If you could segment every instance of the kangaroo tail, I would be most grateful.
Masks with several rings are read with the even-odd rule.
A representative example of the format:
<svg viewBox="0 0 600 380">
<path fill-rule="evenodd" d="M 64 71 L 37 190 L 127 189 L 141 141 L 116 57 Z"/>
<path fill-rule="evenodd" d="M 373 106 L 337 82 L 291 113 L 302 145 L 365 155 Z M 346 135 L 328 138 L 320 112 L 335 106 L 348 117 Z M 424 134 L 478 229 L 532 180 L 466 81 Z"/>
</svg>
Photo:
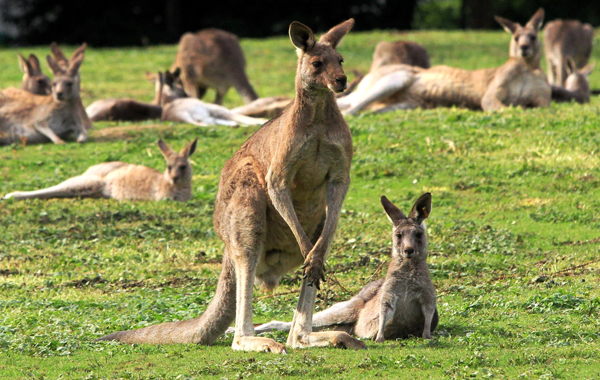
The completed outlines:
<svg viewBox="0 0 600 380">
<path fill-rule="evenodd" d="M 29 199 L 36 198 L 40 199 L 61 198 L 98 198 L 103 197 L 104 182 L 100 177 L 94 176 L 78 176 L 69 179 L 57 185 L 47 188 L 34 191 L 16 192 L 10 193 L 5 196 L 4 199 L 14 198 L 15 199 Z"/>
<path fill-rule="evenodd" d="M 194 343 L 207 345 L 212 343 L 225 332 L 227 328 L 234 320 L 236 311 L 236 293 L 235 268 L 230 258 L 226 254 L 223 259 L 223 265 L 215 295 L 204 313 L 199 317 L 185 321 L 169 322 L 134 330 L 118 331 L 98 339 L 97 341 L 118 341 L 129 343 L 170 344 L 175 343 Z"/>
<path fill-rule="evenodd" d="M 269 119 L 251 117 L 243 115 L 232 113 L 231 118 L 232 120 L 242 124 L 251 125 L 261 125 L 267 122 L 268 120 Z"/>
<path fill-rule="evenodd" d="M 259 98 L 259 97 L 250 83 L 248 78 L 245 72 L 240 68 L 235 68 L 230 72 L 231 76 L 231 82 L 234 87 L 238 92 L 244 101 L 244 103 L 249 103 Z"/>
</svg>

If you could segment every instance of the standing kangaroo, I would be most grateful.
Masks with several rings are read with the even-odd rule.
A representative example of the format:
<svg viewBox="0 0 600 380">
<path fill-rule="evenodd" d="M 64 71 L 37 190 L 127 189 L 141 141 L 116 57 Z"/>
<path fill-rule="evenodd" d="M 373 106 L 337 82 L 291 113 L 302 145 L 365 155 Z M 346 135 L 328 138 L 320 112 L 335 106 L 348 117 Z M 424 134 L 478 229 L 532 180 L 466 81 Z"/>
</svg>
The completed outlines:
<svg viewBox="0 0 600 380">
<path fill-rule="evenodd" d="M 594 29 L 590 24 L 583 24 L 579 21 L 575 20 L 563 20 L 559 19 L 548 23 L 544 28 L 544 42 L 549 82 L 553 85 L 564 87 L 568 75 L 566 66 L 568 59 L 572 59 L 576 66 L 575 69 L 581 69 L 587 64 L 591 55 L 592 49 Z"/>
<path fill-rule="evenodd" d="M 41 71 L 40 63 L 38 59 L 34 54 L 30 54 L 26 60 L 21 54 L 18 54 L 19 63 L 21 71 L 24 73 L 21 85 L 21 89 L 25 90 L 37 95 L 49 95 L 51 92 L 51 83 L 50 78 Z"/>
<path fill-rule="evenodd" d="M 368 284 L 355 296 L 348 301 L 338 303 L 313 316 L 313 330 L 337 330 L 346 331 L 361 338 L 374 339 L 378 342 L 382 342 L 386 339 L 406 338 L 410 336 L 420 336 L 428 340 L 437 326 L 439 318 L 436 306 L 436 293 L 430 278 L 426 262 L 427 254 L 427 245 L 426 232 L 423 222 L 431 213 L 431 193 L 425 193 L 416 201 L 408 217 L 383 195 L 380 201 L 393 224 L 393 243 L 392 256 L 385 279 L 376 280 Z M 273 330 L 288 331 L 292 323 L 274 321 L 255 327 L 256 334 Z"/>
<path fill-rule="evenodd" d="M 0 92 L 0 144 L 9 144 L 24 139 L 29 143 L 41 143 L 49 140 L 57 144 L 64 143 L 63 138 L 69 134 L 74 133 L 78 142 L 85 142 L 87 138 L 87 130 L 91 123 L 85 114 L 79 92 L 79 69 L 83 61 L 84 56 L 83 52 L 69 62 L 66 69 L 61 68 L 56 60 L 48 55 L 47 60 L 54 77 L 52 84 L 52 94 L 44 96 L 33 94 L 24 90 L 12 88 L 6 89 Z"/>
<path fill-rule="evenodd" d="M 178 153 L 174 151 L 160 139 L 158 145 L 167 163 L 167 169 L 162 173 L 152 168 L 120 162 L 110 162 L 94 165 L 81 175 L 67 180 L 55 186 L 35 191 L 17 192 L 7 194 L 4 198 L 24 199 L 75 198 L 111 198 L 119 200 L 153 200 L 157 201 L 168 199 L 179 201 L 188 201 L 191 197 L 191 189 L 192 171 L 189 159 L 196 149 L 197 138 Z"/>
<path fill-rule="evenodd" d="M 363 343 L 344 332 L 312 332 L 312 317 L 316 292 L 323 274 L 324 261 L 329 251 L 350 180 L 349 173 L 353 151 L 351 133 L 335 102 L 334 92 L 340 93 L 347 87 L 347 79 L 342 68 L 342 57 L 336 50 L 337 45 L 353 26 L 354 20 L 350 19 L 334 27 L 317 42 L 311 28 L 294 21 L 289 30 L 291 41 L 297 49 L 298 65 L 295 82 L 296 94 L 294 101 L 280 116 L 269 121 L 247 140 L 223 168 L 215 204 L 214 223 L 216 231 L 224 243 L 223 264 L 215 295 L 204 314 L 192 320 L 165 323 L 136 330 L 115 332 L 99 340 L 117 340 L 129 343 L 192 343 L 209 344 L 215 341 L 235 319 L 236 328 L 232 346 L 233 350 L 285 352 L 285 346 L 271 339 L 255 336 L 252 321 L 252 297 L 255 280 L 268 289 L 275 288 L 283 275 L 304 264 L 304 276 L 298 304 L 287 345 L 293 348 L 330 345 L 364 349 Z"/>
<path fill-rule="evenodd" d="M 589 103 L 591 92 L 588 78 L 594 68 L 594 63 L 590 63 L 580 69 L 577 68 L 575 62 L 569 58 L 566 65 L 566 71 L 568 75 L 566 79 L 564 88 L 558 86 L 552 85 L 552 100 L 559 102 L 569 102 L 573 100 L 581 104 L 585 103 Z"/>
<path fill-rule="evenodd" d="M 234 34 L 218 29 L 207 29 L 194 33 L 187 33 L 182 36 L 179 43 L 177 55 L 171 68 L 171 72 L 179 67 L 182 71 L 181 78 L 186 92 L 193 97 L 202 99 L 208 88 L 215 88 L 216 94 L 215 103 L 220 105 L 230 87 L 235 87 L 242 97 L 245 104 L 258 98 L 245 73 L 246 62 L 238 38 Z"/>
<path fill-rule="evenodd" d="M 545 76 L 540 67 L 541 47 L 537 35 L 543 21 L 544 11 L 540 8 L 524 26 L 499 17 L 495 18 L 512 36 L 508 61 L 500 67 L 471 71 L 443 66 L 435 66 L 428 69 L 405 65 L 384 65 L 366 75 L 360 83 L 356 91 L 345 97 L 338 99 L 338 104 L 345 114 L 354 114 L 367 107 L 380 112 L 420 107 L 425 108 L 458 106 L 472 109 L 497 110 L 511 106 L 532 107 L 548 107 L 551 99 L 551 89 Z"/>
<path fill-rule="evenodd" d="M 373 71 L 382 66 L 393 64 L 403 64 L 425 68 L 431 67 L 428 51 L 421 45 L 415 42 L 409 41 L 399 41 L 391 42 L 383 41 L 378 43 L 373 54 L 373 59 L 370 71 Z"/>
</svg>

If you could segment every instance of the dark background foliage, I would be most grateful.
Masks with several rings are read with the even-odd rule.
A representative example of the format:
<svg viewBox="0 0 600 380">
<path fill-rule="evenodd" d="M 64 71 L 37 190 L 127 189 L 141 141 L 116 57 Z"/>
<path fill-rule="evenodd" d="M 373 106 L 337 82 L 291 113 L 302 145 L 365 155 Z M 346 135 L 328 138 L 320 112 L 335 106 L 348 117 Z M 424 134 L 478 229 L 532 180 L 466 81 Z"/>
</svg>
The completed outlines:
<svg viewBox="0 0 600 380">
<path fill-rule="evenodd" d="M 160 1 L 125 0 L 116 1 L 110 0 L 101 2 L 81 0 L 0 0 L 0 4 L 5 25 L 10 25 L 11 32 L 2 36 L 5 43 L 21 45 L 47 44 L 52 41 L 75 44 L 85 41 L 94 46 L 110 46 L 139 45 L 176 42 L 182 33 L 209 27 L 216 27 L 231 31 L 242 37 L 262 37 L 285 34 L 291 21 L 296 20 L 306 23 L 316 31 L 323 31 L 343 20 L 354 16 L 357 22 L 354 30 L 430 28 L 444 29 L 467 28 L 477 29 L 498 28 L 493 19 L 494 14 L 524 22 L 542 5 L 547 11 L 547 20 L 557 18 L 576 18 L 596 25 L 600 25 L 600 8 L 597 0 L 562 1 L 550 0 L 311 0 L 297 0 L 293 2 L 271 0 L 251 1 L 229 0 L 207 1 L 172 0 Z"/>
</svg>

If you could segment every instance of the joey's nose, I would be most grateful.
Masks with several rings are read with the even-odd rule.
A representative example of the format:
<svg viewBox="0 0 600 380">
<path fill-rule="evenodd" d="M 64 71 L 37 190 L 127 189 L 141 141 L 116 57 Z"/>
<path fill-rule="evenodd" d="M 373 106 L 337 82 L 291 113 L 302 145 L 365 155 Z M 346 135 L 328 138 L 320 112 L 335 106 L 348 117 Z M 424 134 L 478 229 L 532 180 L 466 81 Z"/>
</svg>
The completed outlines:
<svg viewBox="0 0 600 380">
<path fill-rule="evenodd" d="M 336 78 L 336 84 L 344 88 L 346 88 L 347 84 L 347 77 L 344 75 Z"/>
<path fill-rule="evenodd" d="M 404 249 L 404 252 L 406 256 L 410 256 L 414 254 L 415 251 L 414 248 L 410 247 L 408 247 Z"/>
</svg>

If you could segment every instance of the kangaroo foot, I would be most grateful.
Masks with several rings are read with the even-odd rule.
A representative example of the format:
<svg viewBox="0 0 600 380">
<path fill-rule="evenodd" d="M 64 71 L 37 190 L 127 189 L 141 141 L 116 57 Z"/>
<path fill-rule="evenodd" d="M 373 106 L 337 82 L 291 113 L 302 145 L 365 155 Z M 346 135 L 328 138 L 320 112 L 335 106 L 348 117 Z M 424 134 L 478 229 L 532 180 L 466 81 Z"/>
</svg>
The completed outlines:
<svg viewBox="0 0 600 380">
<path fill-rule="evenodd" d="M 285 354 L 287 353 L 286 349 L 284 345 L 277 342 L 272 339 L 260 337 L 238 337 L 234 338 L 232 346 L 233 350 L 240 351 L 247 351 L 268 352 Z"/>
<path fill-rule="evenodd" d="M 314 254 L 310 254 L 302 267 L 303 269 L 303 278 L 308 279 L 307 286 L 316 286 L 316 289 L 320 290 L 320 280 L 325 281 L 325 276 L 323 266 L 323 260 L 319 258 L 320 259 L 315 259 Z"/>
<path fill-rule="evenodd" d="M 326 332 L 317 332 L 305 334 L 301 334 L 288 340 L 288 345 L 294 348 L 322 347 L 331 346 L 339 348 L 356 349 L 365 349 L 367 348 L 365 343 L 353 337 L 346 332 L 332 331 L 328 331 Z"/>
</svg>

